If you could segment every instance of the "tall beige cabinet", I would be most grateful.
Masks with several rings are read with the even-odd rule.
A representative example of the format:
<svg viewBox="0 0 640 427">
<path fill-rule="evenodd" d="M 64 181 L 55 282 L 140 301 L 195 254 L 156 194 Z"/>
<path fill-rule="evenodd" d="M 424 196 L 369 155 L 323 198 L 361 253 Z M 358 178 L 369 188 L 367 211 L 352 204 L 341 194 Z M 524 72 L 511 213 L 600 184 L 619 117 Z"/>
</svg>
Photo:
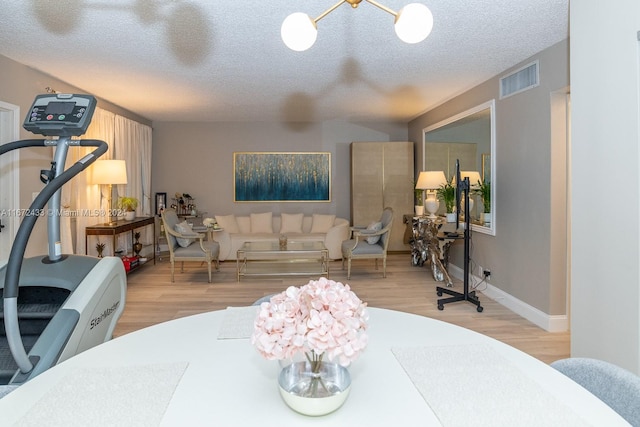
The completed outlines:
<svg viewBox="0 0 640 427">
<path fill-rule="evenodd" d="M 403 243 L 405 226 L 402 219 L 404 214 L 411 214 L 414 209 L 414 194 L 413 190 L 414 174 L 414 142 L 351 142 L 351 208 L 352 224 L 356 226 L 365 226 L 374 221 L 378 220 L 383 209 L 388 206 L 394 209 L 394 218 L 389 246 L 389 251 L 405 251 L 409 249 L 408 245 Z"/>
</svg>

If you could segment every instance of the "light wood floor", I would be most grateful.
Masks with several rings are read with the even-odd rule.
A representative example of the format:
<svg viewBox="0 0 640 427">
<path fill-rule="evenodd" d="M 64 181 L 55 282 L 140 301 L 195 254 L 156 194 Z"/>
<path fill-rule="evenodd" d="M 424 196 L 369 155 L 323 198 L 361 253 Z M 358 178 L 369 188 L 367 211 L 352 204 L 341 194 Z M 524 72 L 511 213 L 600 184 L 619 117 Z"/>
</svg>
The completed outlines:
<svg viewBox="0 0 640 427">
<path fill-rule="evenodd" d="M 475 306 L 464 301 L 447 305 L 443 311 L 437 310 L 435 287 L 441 283 L 434 282 L 428 267 L 412 267 L 408 254 L 393 254 L 388 261 L 386 279 L 374 267 L 373 261 L 367 260 L 354 261 L 351 280 L 347 280 L 340 261 L 330 262 L 330 278 L 350 285 L 356 294 L 370 306 L 392 309 L 431 317 L 471 329 L 509 344 L 547 363 L 569 356 L 569 332 L 551 333 L 545 331 L 479 293 L 484 312 L 478 313 Z M 272 278 L 243 278 L 241 282 L 236 281 L 236 261 L 223 262 L 218 272 L 213 273 L 213 283 L 207 283 L 206 265 L 198 263 L 185 263 L 185 272 L 181 273 L 177 264 L 175 284 L 170 282 L 170 266 L 165 257 L 155 265 L 151 262 L 128 276 L 128 289 L 125 310 L 115 330 L 116 337 L 157 323 L 207 311 L 223 309 L 229 306 L 245 306 L 263 296 L 282 291 L 288 286 L 305 284 L 309 279 L 304 277 Z M 461 290 L 463 284 L 455 282 L 454 289 Z"/>
</svg>

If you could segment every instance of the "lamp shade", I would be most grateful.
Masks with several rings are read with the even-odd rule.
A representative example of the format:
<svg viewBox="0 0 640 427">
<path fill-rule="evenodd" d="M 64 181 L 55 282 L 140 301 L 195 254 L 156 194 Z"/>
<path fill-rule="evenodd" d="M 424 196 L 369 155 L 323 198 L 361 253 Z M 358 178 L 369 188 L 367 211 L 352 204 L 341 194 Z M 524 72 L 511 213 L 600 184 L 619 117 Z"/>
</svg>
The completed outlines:
<svg viewBox="0 0 640 427">
<path fill-rule="evenodd" d="M 475 171 L 461 171 L 461 178 L 463 179 L 467 177 L 469 178 L 469 185 L 472 187 L 476 187 L 478 186 L 478 182 L 481 182 L 481 178 L 479 172 Z"/>
<path fill-rule="evenodd" d="M 93 184 L 127 184 L 126 164 L 124 160 L 96 160 L 91 168 L 91 174 L 88 181 Z"/>
<path fill-rule="evenodd" d="M 423 41 L 429 35 L 432 30 L 434 21 L 432 13 L 425 5 L 418 3 L 412 3 L 403 7 L 397 14 L 395 25 L 395 32 L 400 39 L 406 43 L 413 44 Z"/>
<path fill-rule="evenodd" d="M 443 171 L 421 171 L 415 189 L 423 189 L 432 190 L 440 188 L 444 184 L 446 183 L 446 179 Z"/>
<path fill-rule="evenodd" d="M 281 28 L 281 36 L 286 46 L 295 51 L 304 51 L 310 48 L 315 43 L 317 36 L 317 28 L 315 23 L 306 13 L 298 12 L 287 16 L 283 22 Z"/>
</svg>

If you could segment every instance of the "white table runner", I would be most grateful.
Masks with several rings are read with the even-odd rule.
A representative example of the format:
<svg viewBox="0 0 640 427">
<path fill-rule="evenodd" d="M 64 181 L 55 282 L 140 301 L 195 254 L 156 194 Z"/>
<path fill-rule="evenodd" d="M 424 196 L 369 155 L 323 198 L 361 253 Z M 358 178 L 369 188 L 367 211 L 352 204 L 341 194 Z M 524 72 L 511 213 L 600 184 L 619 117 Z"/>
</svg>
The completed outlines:
<svg viewBox="0 0 640 427">
<path fill-rule="evenodd" d="M 17 426 L 107 426 L 155 426 L 159 425 L 176 388 L 188 365 L 187 361 L 177 363 L 120 367 L 101 367 L 77 369 L 65 377 L 36 403 L 20 421 Z"/>
<path fill-rule="evenodd" d="M 425 400 L 445 427 L 454 426 L 489 426 L 493 427 L 552 426 L 565 427 L 591 425 L 570 408 L 555 398 L 534 380 L 529 377 L 490 347 L 478 345 L 449 346 L 409 348 L 393 348 L 392 352 Z"/>
</svg>

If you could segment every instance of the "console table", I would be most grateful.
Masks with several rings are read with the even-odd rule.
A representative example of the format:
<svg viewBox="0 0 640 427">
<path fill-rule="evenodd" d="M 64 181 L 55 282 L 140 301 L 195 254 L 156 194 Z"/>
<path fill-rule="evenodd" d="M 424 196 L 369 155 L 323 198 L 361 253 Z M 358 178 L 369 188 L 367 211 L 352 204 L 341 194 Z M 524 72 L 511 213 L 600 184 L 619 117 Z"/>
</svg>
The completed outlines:
<svg viewBox="0 0 640 427">
<path fill-rule="evenodd" d="M 115 252 L 116 246 L 116 236 L 126 232 L 131 232 L 132 244 L 134 241 L 134 232 L 136 229 L 151 225 L 153 226 L 153 233 L 154 239 L 156 238 L 155 221 L 155 217 L 137 217 L 130 221 L 126 220 L 119 220 L 113 225 L 106 223 L 96 224 L 85 228 L 85 253 L 88 254 L 88 236 L 92 235 L 99 236 L 112 236 L 112 247 Z M 155 252 L 154 252 L 152 256 L 155 265 Z"/>
<path fill-rule="evenodd" d="M 443 232 L 443 228 L 450 229 L 452 232 L 455 227 L 445 222 L 444 218 L 440 217 L 433 219 L 423 216 L 418 217 L 414 216 L 409 219 L 405 217 L 405 221 L 409 220 L 412 226 L 411 251 L 412 265 L 417 266 L 422 266 L 426 261 L 430 264 L 433 276 L 436 281 L 445 281 L 447 286 L 452 286 L 453 282 L 447 270 L 450 245 L 458 238 Z"/>
</svg>

